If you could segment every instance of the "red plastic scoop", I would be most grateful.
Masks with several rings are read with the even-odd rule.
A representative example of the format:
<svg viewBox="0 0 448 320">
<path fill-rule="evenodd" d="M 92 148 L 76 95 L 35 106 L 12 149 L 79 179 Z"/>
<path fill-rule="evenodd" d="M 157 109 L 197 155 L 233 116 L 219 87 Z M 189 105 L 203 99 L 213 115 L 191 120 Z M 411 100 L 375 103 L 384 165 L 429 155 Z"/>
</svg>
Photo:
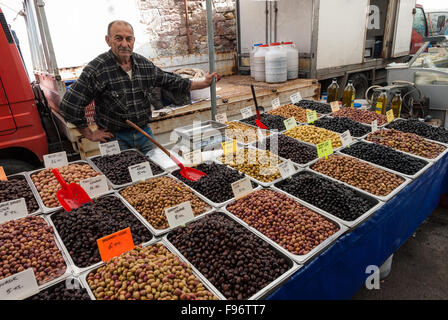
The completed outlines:
<svg viewBox="0 0 448 320">
<path fill-rule="evenodd" d="M 73 209 L 79 208 L 83 203 L 93 202 L 85 190 L 79 185 L 75 183 L 67 184 L 57 169 L 52 169 L 52 172 L 62 187 L 57 193 L 57 198 L 59 202 L 62 206 L 67 212 L 71 211 Z"/>
<path fill-rule="evenodd" d="M 254 86 L 251 83 L 251 88 L 253 97 L 255 104 L 256 111 L 257 115 L 257 119 L 255 121 L 256 125 L 261 129 L 267 130 L 268 128 L 261 122 L 261 118 L 260 114 L 256 97 L 255 92 Z"/>
<path fill-rule="evenodd" d="M 181 170 L 180 171 L 181 175 L 185 178 L 191 181 L 198 181 L 201 177 L 205 176 L 209 176 L 207 174 L 196 169 L 190 167 L 186 167 L 166 149 L 162 146 L 156 141 L 148 134 L 139 127 L 130 121 L 126 120 L 127 124 L 134 128 L 136 130 L 143 134 L 146 137 L 172 159 Z"/>
</svg>

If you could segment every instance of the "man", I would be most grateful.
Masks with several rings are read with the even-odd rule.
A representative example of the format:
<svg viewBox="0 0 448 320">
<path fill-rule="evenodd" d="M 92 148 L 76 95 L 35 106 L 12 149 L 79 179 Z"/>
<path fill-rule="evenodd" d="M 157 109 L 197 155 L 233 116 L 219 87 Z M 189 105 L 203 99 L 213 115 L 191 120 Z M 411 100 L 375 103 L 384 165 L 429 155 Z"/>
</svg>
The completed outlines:
<svg viewBox="0 0 448 320">
<path fill-rule="evenodd" d="M 110 23 L 108 27 L 108 32 L 105 38 L 107 43 L 111 49 L 107 52 L 100 55 L 87 65 L 78 79 L 63 97 L 61 104 L 61 110 L 65 120 L 75 125 L 81 134 L 86 138 L 92 141 L 106 142 L 112 139 L 117 140 L 122 150 L 136 148 L 145 154 L 153 148 L 153 144 L 139 132 L 129 127 L 125 121 L 129 120 L 135 123 L 151 136 L 154 136 L 149 125 L 151 117 L 151 109 L 150 102 L 152 89 L 158 87 L 177 92 L 187 93 L 191 90 L 202 89 L 210 86 L 214 76 L 219 80 L 218 73 L 207 74 L 204 81 L 194 82 L 169 72 L 164 72 L 147 59 L 140 55 L 133 52 L 135 40 L 132 26 L 127 22 L 118 20 Z M 100 129 L 92 132 L 89 128 L 85 116 L 85 108 L 93 99 L 95 103 L 95 121 Z"/>
</svg>

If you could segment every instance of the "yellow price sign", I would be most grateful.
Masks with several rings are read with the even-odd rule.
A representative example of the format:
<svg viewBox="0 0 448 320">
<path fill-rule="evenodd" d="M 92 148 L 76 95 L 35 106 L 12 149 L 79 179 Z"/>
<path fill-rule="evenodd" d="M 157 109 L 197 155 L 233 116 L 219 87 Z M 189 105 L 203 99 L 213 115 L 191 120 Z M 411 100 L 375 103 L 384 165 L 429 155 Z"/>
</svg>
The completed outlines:
<svg viewBox="0 0 448 320">
<path fill-rule="evenodd" d="M 307 114 L 307 122 L 310 124 L 314 123 L 317 119 L 317 113 L 314 109 L 314 111 L 308 110 L 306 116 Z"/>
<path fill-rule="evenodd" d="M 318 158 L 323 158 L 324 156 L 326 160 L 327 159 L 329 155 L 333 154 L 332 140 L 329 140 L 316 145 L 317 148 Z"/>
<path fill-rule="evenodd" d="M 290 130 L 297 126 L 297 123 L 294 117 L 290 118 L 286 120 L 284 120 L 284 123 L 286 130 Z"/>
<path fill-rule="evenodd" d="M 238 148 L 237 141 L 235 140 L 231 140 L 233 141 L 222 142 L 222 147 L 224 154 L 224 155 L 231 154 L 235 154 L 238 152 Z"/>
<path fill-rule="evenodd" d="M 390 123 L 395 120 L 395 119 L 394 115 L 393 110 L 390 110 L 386 112 L 386 115 L 388 123 Z"/>
</svg>

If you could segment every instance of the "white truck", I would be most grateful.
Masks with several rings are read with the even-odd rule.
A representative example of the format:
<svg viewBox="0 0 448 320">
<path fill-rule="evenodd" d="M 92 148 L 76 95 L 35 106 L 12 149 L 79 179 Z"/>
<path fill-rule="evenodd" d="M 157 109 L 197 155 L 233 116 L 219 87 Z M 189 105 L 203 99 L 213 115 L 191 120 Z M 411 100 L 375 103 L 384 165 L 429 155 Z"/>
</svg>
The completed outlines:
<svg viewBox="0 0 448 320">
<path fill-rule="evenodd" d="M 408 59 L 415 30 L 427 30 L 427 25 L 414 26 L 414 16 L 418 13 L 424 13 L 422 6 L 416 6 L 416 0 L 295 0 L 261 1 L 237 0 L 238 48 L 238 64 L 240 72 L 247 72 L 250 49 L 253 44 L 286 41 L 293 41 L 300 52 L 299 67 L 301 76 L 320 80 L 324 92 L 330 79 L 337 77 L 342 90 L 349 79 L 353 80 L 357 93 L 357 98 L 362 98 L 370 85 L 386 83 L 386 74 L 385 67 L 392 62 L 399 62 Z"/>
</svg>

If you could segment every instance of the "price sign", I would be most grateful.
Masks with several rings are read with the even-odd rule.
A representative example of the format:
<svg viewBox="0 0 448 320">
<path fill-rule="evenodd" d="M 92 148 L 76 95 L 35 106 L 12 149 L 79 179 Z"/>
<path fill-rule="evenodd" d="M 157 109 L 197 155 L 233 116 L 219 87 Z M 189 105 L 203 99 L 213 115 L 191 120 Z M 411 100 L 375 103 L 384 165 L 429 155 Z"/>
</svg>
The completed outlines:
<svg viewBox="0 0 448 320">
<path fill-rule="evenodd" d="M 194 219 L 194 216 L 190 201 L 188 201 L 167 209 L 165 209 L 165 214 L 167 218 L 170 228 L 174 228 L 178 226 L 184 225 L 193 219 Z"/>
<path fill-rule="evenodd" d="M 251 181 L 248 177 L 247 177 L 243 179 L 235 182 L 231 184 L 232 190 L 233 190 L 234 198 L 237 200 L 253 192 Z"/>
<path fill-rule="evenodd" d="M 386 112 L 387 122 L 390 123 L 395 120 L 395 119 L 394 115 L 393 110 L 390 110 Z"/>
<path fill-rule="evenodd" d="M 201 150 L 195 150 L 195 151 L 188 153 L 185 154 L 183 158 L 190 164 L 201 164 L 202 162 L 202 154 Z"/>
<path fill-rule="evenodd" d="M 217 114 L 216 117 L 216 121 L 222 124 L 224 124 L 229 121 L 228 120 L 226 113 L 221 113 L 223 114 Z"/>
<path fill-rule="evenodd" d="M 249 118 L 249 117 L 253 116 L 252 107 L 248 107 L 241 109 L 241 112 L 243 119 Z"/>
<path fill-rule="evenodd" d="M 351 134 L 349 130 L 347 130 L 347 131 L 341 134 L 340 135 L 341 140 L 343 145 L 343 147 L 349 147 L 353 142 L 353 140 Z"/>
<path fill-rule="evenodd" d="M 0 168 L 0 181 L 6 181 L 8 180 L 5 172 L 3 167 L 1 165 Z"/>
<path fill-rule="evenodd" d="M 378 132 L 378 120 L 374 120 L 371 125 L 372 127 L 372 133 L 376 132 L 377 130 Z"/>
<path fill-rule="evenodd" d="M 284 123 L 286 130 L 290 130 L 297 126 L 297 123 L 294 117 L 291 118 L 286 120 L 284 120 Z"/>
<path fill-rule="evenodd" d="M 317 112 L 314 110 L 315 111 L 309 110 L 306 115 L 307 115 L 307 123 L 311 124 L 315 122 L 317 119 Z"/>
<path fill-rule="evenodd" d="M 45 155 L 44 156 L 43 155 L 45 168 L 58 168 L 63 167 L 68 165 L 68 161 L 66 152 L 65 151 L 63 152 L 56 153 Z"/>
<path fill-rule="evenodd" d="M 281 176 L 285 179 L 290 177 L 295 173 L 295 169 L 291 161 L 292 160 L 289 160 L 282 163 L 278 166 Z"/>
<path fill-rule="evenodd" d="M 0 203 L 0 223 L 1 223 L 12 220 L 17 220 L 25 217 L 29 214 L 28 213 L 26 202 L 24 198 L 19 198 L 21 199 L 18 199 L 6 202 Z"/>
<path fill-rule="evenodd" d="M 290 101 L 291 99 L 292 104 L 295 104 L 301 101 L 302 99 L 302 97 L 300 93 L 298 92 L 290 96 Z"/>
<path fill-rule="evenodd" d="M 333 113 L 336 112 L 340 111 L 340 106 L 338 101 L 334 101 L 330 103 L 331 109 Z"/>
<path fill-rule="evenodd" d="M 276 108 L 280 107 L 280 100 L 281 99 L 277 98 L 271 101 L 272 107 L 274 109 L 278 109 Z"/>
<path fill-rule="evenodd" d="M 109 260 L 135 248 L 130 228 L 125 229 L 117 232 L 97 240 L 97 243 L 102 261 L 105 262 L 109 261 Z"/>
<path fill-rule="evenodd" d="M 143 163 L 131 166 L 128 169 L 130 173 L 132 181 L 133 182 L 144 180 L 146 180 L 154 176 L 153 175 L 149 162 L 145 162 Z"/>
<path fill-rule="evenodd" d="M 95 177 L 94 177 L 80 181 L 80 185 L 87 193 L 90 197 L 90 198 L 94 198 L 101 195 L 107 193 L 109 190 L 109 186 L 108 188 L 106 176 L 102 175 L 99 176 Z"/>
<path fill-rule="evenodd" d="M 111 141 L 113 142 L 104 143 L 100 143 L 99 146 L 101 156 L 109 156 L 117 154 L 120 154 L 121 152 L 118 141 Z"/>
<path fill-rule="evenodd" d="M 238 152 L 238 148 L 237 141 L 235 140 L 230 141 L 222 142 L 222 147 L 224 154 L 224 155 L 231 154 L 235 154 Z"/>
<path fill-rule="evenodd" d="M 32 268 L 23 271 L 15 274 L 4 279 L 0 280 L 0 300 L 23 300 L 40 292 L 39 291 L 38 284 L 34 272 Z"/>
<path fill-rule="evenodd" d="M 317 145 L 318 158 L 323 158 L 324 156 L 326 160 L 327 159 L 329 155 L 333 154 L 332 140 L 328 140 Z"/>
</svg>

